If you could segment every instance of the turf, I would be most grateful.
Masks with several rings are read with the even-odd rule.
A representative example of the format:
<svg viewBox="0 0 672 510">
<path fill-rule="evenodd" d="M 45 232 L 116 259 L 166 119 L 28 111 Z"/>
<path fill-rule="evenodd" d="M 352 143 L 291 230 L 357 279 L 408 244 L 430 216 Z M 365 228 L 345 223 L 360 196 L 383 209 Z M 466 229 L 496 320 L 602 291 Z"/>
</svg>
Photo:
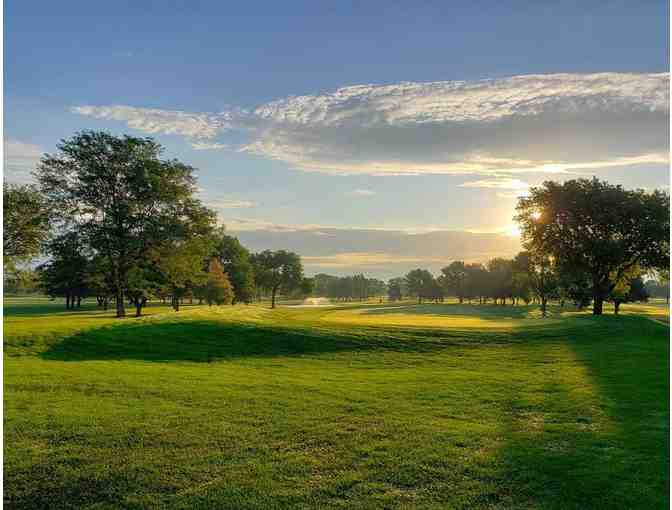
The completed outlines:
<svg viewBox="0 0 672 510">
<path fill-rule="evenodd" d="M 4 346 L 4 500 L 8 508 L 225 508 L 235 509 L 313 508 L 577 508 L 667 508 L 669 504 L 669 337 L 665 304 L 623 305 L 623 315 L 594 317 L 553 306 L 550 318 L 541 319 L 534 307 L 459 305 L 369 304 L 328 308 L 188 307 L 176 314 L 161 306 L 150 307 L 148 318 L 118 320 L 90 305 L 73 313 L 45 300 L 5 299 Z"/>
</svg>

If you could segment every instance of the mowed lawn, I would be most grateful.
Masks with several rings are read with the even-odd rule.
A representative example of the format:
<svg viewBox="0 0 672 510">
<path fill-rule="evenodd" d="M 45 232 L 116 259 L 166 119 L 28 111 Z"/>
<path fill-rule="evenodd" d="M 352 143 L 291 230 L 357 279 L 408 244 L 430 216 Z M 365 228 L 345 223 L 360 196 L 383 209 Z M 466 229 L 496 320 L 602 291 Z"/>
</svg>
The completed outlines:
<svg viewBox="0 0 672 510">
<path fill-rule="evenodd" d="M 503 508 L 667 508 L 669 484 L 669 316 L 665 304 L 623 305 L 623 315 L 595 317 L 554 307 L 549 318 L 541 319 L 535 307 L 488 305 L 357 305 L 323 308 L 205 307 L 187 306 L 177 314 L 162 306 L 149 307 L 147 318 L 118 320 L 89 304 L 74 313 L 46 300 L 6 299 L 4 309 L 4 496 L 6 508 L 223 508 L 232 509 L 319 508 Z"/>
</svg>

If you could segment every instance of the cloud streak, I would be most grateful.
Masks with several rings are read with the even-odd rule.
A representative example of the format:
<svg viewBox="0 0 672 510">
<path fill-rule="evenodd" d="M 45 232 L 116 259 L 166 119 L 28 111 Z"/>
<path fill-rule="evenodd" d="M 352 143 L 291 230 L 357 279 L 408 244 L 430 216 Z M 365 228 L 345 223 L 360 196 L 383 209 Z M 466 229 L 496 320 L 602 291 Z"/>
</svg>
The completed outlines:
<svg viewBox="0 0 672 510">
<path fill-rule="evenodd" d="M 248 111 L 234 108 L 220 113 L 193 113 L 121 106 L 81 106 L 73 109 L 76 113 L 103 119 L 123 121 L 130 127 L 149 133 L 177 134 L 188 138 L 198 148 L 225 148 L 214 138 L 225 137 L 229 131 L 241 131 L 248 140 L 232 149 L 284 162 L 300 170 L 339 174 L 403 175 L 429 173 L 498 176 L 531 172 L 557 173 L 642 164 L 664 164 L 668 162 L 669 74 L 598 73 L 533 75 L 487 80 L 352 86 L 321 94 L 282 98 Z"/>
</svg>

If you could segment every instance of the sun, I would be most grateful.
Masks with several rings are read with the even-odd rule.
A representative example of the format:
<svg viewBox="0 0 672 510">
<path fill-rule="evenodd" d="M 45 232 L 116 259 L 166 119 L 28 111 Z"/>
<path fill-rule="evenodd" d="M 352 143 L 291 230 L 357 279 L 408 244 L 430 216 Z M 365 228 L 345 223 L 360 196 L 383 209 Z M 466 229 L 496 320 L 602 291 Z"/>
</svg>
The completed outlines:
<svg viewBox="0 0 672 510">
<path fill-rule="evenodd" d="M 537 220 L 541 218 L 542 213 L 538 211 L 531 213 L 531 217 L 535 220 Z"/>
<path fill-rule="evenodd" d="M 505 230 L 506 235 L 512 237 L 519 237 L 521 232 L 518 226 L 511 226 Z"/>
</svg>

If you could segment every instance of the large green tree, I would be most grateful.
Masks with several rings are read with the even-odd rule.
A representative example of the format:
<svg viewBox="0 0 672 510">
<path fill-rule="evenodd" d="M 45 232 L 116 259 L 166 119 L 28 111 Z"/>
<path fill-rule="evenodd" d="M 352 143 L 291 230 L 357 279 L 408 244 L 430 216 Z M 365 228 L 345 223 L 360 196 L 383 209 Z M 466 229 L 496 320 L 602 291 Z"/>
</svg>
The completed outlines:
<svg viewBox="0 0 672 510">
<path fill-rule="evenodd" d="M 196 190 L 193 168 L 178 161 L 161 159 L 162 147 L 151 138 L 119 137 L 103 132 L 85 131 L 59 143 L 57 153 L 43 156 L 36 173 L 42 191 L 48 199 L 52 208 L 59 213 L 59 220 L 82 233 L 90 246 L 99 255 L 107 259 L 116 300 L 117 316 L 125 316 L 125 297 L 130 271 L 158 245 L 187 239 L 196 234 L 211 230 L 215 214 L 207 209 L 193 196 Z"/>
<path fill-rule="evenodd" d="M 658 190 L 648 193 L 642 190 L 629 190 L 594 178 L 571 180 L 561 183 L 547 181 L 542 186 L 530 188 L 529 196 L 519 198 L 516 219 L 520 225 L 524 247 L 532 252 L 554 258 L 558 266 L 584 273 L 590 278 L 594 314 L 602 315 L 603 303 L 617 283 L 632 267 L 638 265 L 644 268 L 669 267 L 669 194 Z"/>
<path fill-rule="evenodd" d="M 28 262 L 39 254 L 49 232 L 50 224 L 50 210 L 45 199 L 35 186 L 10 184 L 3 182 L 3 264 L 5 271 L 15 271 L 19 263 Z"/>
<path fill-rule="evenodd" d="M 295 253 L 283 250 L 275 251 L 267 250 L 252 256 L 256 280 L 261 288 L 268 289 L 271 293 L 271 307 L 275 308 L 276 295 L 280 291 L 284 293 L 288 293 L 300 286 L 303 278 L 303 267 L 299 256 Z"/>
</svg>

